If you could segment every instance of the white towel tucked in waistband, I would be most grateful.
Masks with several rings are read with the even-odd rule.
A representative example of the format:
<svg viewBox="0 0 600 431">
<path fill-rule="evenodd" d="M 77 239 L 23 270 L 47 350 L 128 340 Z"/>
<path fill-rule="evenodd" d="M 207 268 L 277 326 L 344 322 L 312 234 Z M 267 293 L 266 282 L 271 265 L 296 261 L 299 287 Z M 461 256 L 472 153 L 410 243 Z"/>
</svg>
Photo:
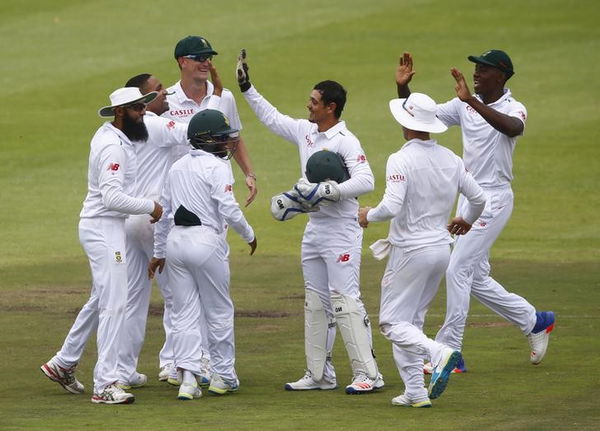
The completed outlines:
<svg viewBox="0 0 600 431">
<path fill-rule="evenodd" d="M 373 253 L 373 257 L 378 260 L 381 260 L 388 256 L 392 246 L 388 239 L 380 239 L 375 242 L 369 247 Z"/>
</svg>

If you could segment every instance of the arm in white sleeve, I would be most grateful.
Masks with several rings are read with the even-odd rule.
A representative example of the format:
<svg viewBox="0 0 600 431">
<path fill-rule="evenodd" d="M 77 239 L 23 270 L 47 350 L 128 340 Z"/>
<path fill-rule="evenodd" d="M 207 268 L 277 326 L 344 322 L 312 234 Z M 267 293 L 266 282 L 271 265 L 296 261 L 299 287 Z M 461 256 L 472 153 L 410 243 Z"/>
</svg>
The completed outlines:
<svg viewBox="0 0 600 431">
<path fill-rule="evenodd" d="M 125 164 L 127 163 L 125 153 L 119 145 L 109 145 L 104 148 L 99 156 L 99 176 L 98 180 L 99 188 L 104 206 L 109 210 L 116 211 L 126 214 L 151 214 L 154 209 L 154 201 L 149 199 L 135 198 L 123 193 L 123 188 Z"/>
<path fill-rule="evenodd" d="M 373 191 L 375 183 L 373 174 L 364 152 L 357 138 L 350 136 L 340 145 L 340 154 L 343 158 L 350 175 L 350 179 L 338 185 L 338 187 L 342 199 L 356 197 Z"/>
<path fill-rule="evenodd" d="M 146 122 L 149 134 L 157 144 L 160 147 L 185 146 L 187 148 L 189 144 L 187 136 L 187 132 L 188 124 L 162 117 L 149 117 Z"/>
<path fill-rule="evenodd" d="M 386 187 L 383 199 L 378 205 L 367 213 L 367 221 L 382 221 L 389 220 L 400 214 L 405 197 L 406 196 L 408 176 L 403 165 L 396 155 L 392 155 L 388 160 L 386 168 Z"/>
<path fill-rule="evenodd" d="M 166 244 L 168 235 L 173 224 L 173 217 L 171 207 L 171 198 L 169 182 L 169 177 L 168 175 L 163 188 L 160 203 L 163 208 L 163 217 L 155 224 L 154 237 L 154 249 L 153 256 L 157 258 L 166 258 Z"/>
<path fill-rule="evenodd" d="M 229 186 L 222 181 L 217 181 L 211 185 L 211 193 L 212 197 L 216 202 L 218 206 L 218 210 L 228 224 L 241 236 L 243 240 L 249 243 L 255 238 L 254 231 L 245 218 L 240 208 L 233 195 L 233 192 Z M 220 174 L 214 176 L 218 178 L 227 178 L 228 176 L 225 166 L 220 166 L 214 170 L 223 170 Z"/>
<path fill-rule="evenodd" d="M 242 93 L 249 105 L 261 122 L 273 132 L 292 143 L 296 143 L 299 127 L 299 120 L 290 117 L 282 114 L 272 105 L 252 86 L 246 92 Z"/>
<path fill-rule="evenodd" d="M 459 174 L 459 192 L 467 198 L 468 204 L 465 214 L 457 214 L 460 216 L 468 223 L 472 225 L 480 216 L 485 208 L 486 200 L 484 192 L 471 175 L 464 167 L 463 161 L 459 158 L 460 161 L 459 166 L 460 171 Z"/>
</svg>

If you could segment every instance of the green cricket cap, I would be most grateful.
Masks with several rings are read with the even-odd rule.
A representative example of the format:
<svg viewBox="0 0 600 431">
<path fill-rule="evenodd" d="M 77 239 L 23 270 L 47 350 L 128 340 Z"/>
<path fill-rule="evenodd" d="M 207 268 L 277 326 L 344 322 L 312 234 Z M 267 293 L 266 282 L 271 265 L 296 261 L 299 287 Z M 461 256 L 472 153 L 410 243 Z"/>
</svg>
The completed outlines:
<svg viewBox="0 0 600 431">
<path fill-rule="evenodd" d="M 502 71 L 507 75 L 507 79 L 511 77 L 514 73 L 513 66 L 512 62 L 510 58 L 504 51 L 500 50 L 490 50 L 479 56 L 468 56 L 468 60 L 475 63 L 483 64 L 494 67 Z"/>
<path fill-rule="evenodd" d="M 202 37 L 198 36 L 188 36 L 178 42 L 175 47 L 174 54 L 175 60 L 179 57 L 190 55 L 217 55 L 218 53 L 214 51 L 209 41 Z"/>
</svg>

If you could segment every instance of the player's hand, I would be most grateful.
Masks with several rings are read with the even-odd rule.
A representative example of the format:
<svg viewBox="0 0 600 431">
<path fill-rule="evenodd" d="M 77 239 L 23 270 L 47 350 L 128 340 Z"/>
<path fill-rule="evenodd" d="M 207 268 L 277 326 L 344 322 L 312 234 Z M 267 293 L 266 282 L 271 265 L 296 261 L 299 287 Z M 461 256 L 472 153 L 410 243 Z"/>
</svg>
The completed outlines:
<svg viewBox="0 0 600 431">
<path fill-rule="evenodd" d="M 253 174 L 248 174 L 245 179 L 246 185 L 248 188 L 249 192 L 248 196 L 246 200 L 245 207 L 249 206 L 254 200 L 258 192 L 257 186 L 256 183 L 256 176 Z"/>
<path fill-rule="evenodd" d="M 214 89 L 213 94 L 220 96 L 222 95 L 223 85 L 221 80 L 216 69 L 216 68 L 212 62 L 212 60 L 209 60 L 209 69 L 211 77 L 211 80 L 214 86 Z"/>
<path fill-rule="evenodd" d="M 468 102 L 473 97 L 468 87 L 465 79 L 462 73 L 456 68 L 451 68 L 451 74 L 456 82 L 455 90 L 458 98 L 464 102 Z"/>
<path fill-rule="evenodd" d="M 152 218 L 149 223 L 155 223 L 159 221 L 162 216 L 163 212 L 163 208 L 162 207 L 159 203 L 155 201 L 154 204 L 154 208 L 151 214 L 150 214 Z"/>
<path fill-rule="evenodd" d="M 342 198 L 338 187 L 338 183 L 332 180 L 325 181 L 318 183 L 312 183 L 302 177 L 294 187 L 294 189 L 297 193 L 300 201 L 310 207 L 313 207 L 319 205 L 328 205 L 334 202 L 337 202 Z"/>
<path fill-rule="evenodd" d="M 240 53 L 237 60 L 236 69 L 236 78 L 238 82 L 241 91 L 246 92 L 251 86 L 250 80 L 248 72 L 249 68 L 246 61 L 246 49 L 241 49 Z"/>
<path fill-rule="evenodd" d="M 165 258 L 157 258 L 153 257 L 150 261 L 148 267 L 148 275 L 149 279 L 153 279 L 155 275 L 156 269 L 158 269 L 159 273 L 162 273 L 165 263 Z"/>
<path fill-rule="evenodd" d="M 359 220 L 358 219 L 359 225 L 363 228 L 367 228 L 369 223 L 367 219 L 367 215 L 371 207 L 361 207 L 363 208 L 359 208 L 359 210 L 358 214 Z"/>
<path fill-rule="evenodd" d="M 468 223 L 461 217 L 454 217 L 450 222 L 447 228 L 450 233 L 454 235 L 463 235 L 469 232 L 472 226 L 472 225 Z"/>
<path fill-rule="evenodd" d="M 251 250 L 250 251 L 250 255 L 253 255 L 257 247 L 257 241 L 256 237 L 247 245 L 249 245 Z"/>
<path fill-rule="evenodd" d="M 396 69 L 395 78 L 398 86 L 406 86 L 411 80 L 414 74 L 417 73 L 413 69 L 413 62 L 411 54 L 405 51 L 399 59 L 399 63 Z"/>
</svg>

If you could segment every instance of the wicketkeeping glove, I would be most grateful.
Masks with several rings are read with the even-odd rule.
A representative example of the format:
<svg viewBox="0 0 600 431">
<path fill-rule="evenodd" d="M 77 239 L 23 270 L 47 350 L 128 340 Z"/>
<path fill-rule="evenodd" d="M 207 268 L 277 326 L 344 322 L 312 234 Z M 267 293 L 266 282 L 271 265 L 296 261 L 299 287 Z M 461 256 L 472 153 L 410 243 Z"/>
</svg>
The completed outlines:
<svg viewBox="0 0 600 431">
<path fill-rule="evenodd" d="M 294 189 L 289 191 L 273 196 L 271 202 L 271 213 L 274 218 L 279 221 L 285 221 L 290 219 L 299 214 L 318 211 L 319 207 L 310 207 L 300 200 L 296 191 Z"/>
<path fill-rule="evenodd" d="M 340 200 L 340 191 L 336 182 L 331 180 L 318 183 L 312 183 L 302 177 L 294 187 L 294 190 L 298 193 L 300 200 L 306 202 L 307 206 L 314 207 L 320 205 L 327 205 Z"/>
<path fill-rule="evenodd" d="M 246 92 L 251 86 L 248 73 L 249 68 L 246 62 L 246 49 L 241 49 L 236 66 L 236 77 L 241 91 Z"/>
</svg>

